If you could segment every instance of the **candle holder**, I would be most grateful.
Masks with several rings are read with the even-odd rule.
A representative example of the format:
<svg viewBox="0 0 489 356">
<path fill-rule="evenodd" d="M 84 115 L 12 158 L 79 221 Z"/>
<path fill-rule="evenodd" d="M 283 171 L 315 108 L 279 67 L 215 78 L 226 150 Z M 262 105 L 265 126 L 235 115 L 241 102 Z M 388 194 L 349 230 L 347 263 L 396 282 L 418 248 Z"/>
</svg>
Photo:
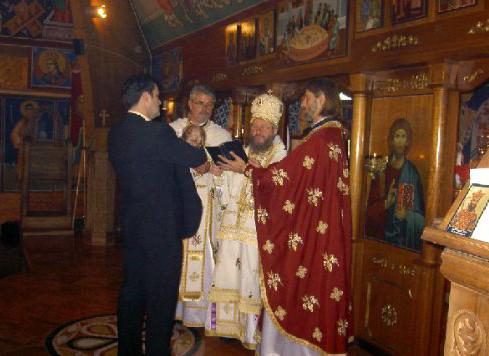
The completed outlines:
<svg viewBox="0 0 489 356">
<path fill-rule="evenodd" d="M 483 133 L 477 138 L 478 144 L 476 148 L 478 156 L 478 159 L 482 158 L 482 157 L 486 152 L 488 150 L 489 144 L 489 134 L 487 133 Z"/>
<path fill-rule="evenodd" d="M 388 160 L 388 156 L 384 156 L 373 154 L 374 155 L 370 155 L 366 156 L 365 161 L 365 168 L 372 179 L 375 179 L 378 175 L 379 177 L 380 173 L 384 172 L 387 166 Z"/>
</svg>

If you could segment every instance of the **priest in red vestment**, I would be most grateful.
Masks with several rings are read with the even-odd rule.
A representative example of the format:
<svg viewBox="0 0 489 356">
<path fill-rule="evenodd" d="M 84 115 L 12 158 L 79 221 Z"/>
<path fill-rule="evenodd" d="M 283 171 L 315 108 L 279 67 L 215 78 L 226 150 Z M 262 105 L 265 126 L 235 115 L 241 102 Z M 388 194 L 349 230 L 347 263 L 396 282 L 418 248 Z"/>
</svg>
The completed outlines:
<svg viewBox="0 0 489 356">
<path fill-rule="evenodd" d="M 302 113 L 312 122 L 302 144 L 283 160 L 264 168 L 259 167 L 252 161 L 247 165 L 237 158 L 233 161 L 227 161 L 224 168 L 241 172 L 252 177 L 255 203 L 255 216 L 261 262 L 261 284 L 263 304 L 265 309 L 260 350 L 260 355 L 305 355 L 346 354 L 348 340 L 353 336 L 352 313 L 350 288 L 351 222 L 349 174 L 345 130 L 337 118 L 339 107 L 337 86 L 327 78 L 308 82 L 301 104 Z"/>
</svg>

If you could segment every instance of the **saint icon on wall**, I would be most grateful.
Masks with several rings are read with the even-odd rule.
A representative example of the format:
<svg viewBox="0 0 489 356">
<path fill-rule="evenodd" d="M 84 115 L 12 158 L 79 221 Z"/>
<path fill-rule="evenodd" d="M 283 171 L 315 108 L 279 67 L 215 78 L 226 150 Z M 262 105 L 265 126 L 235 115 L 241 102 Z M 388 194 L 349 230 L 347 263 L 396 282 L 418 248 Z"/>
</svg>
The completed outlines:
<svg viewBox="0 0 489 356">
<path fill-rule="evenodd" d="M 181 47 L 177 47 L 164 52 L 160 55 L 154 58 L 153 75 L 156 79 L 160 81 L 161 87 L 161 91 L 164 93 L 178 90 L 183 76 L 183 64 Z"/>
<path fill-rule="evenodd" d="M 225 33 L 226 33 L 226 60 L 228 64 L 233 64 L 237 63 L 238 54 L 237 41 L 237 37 L 238 25 L 235 24 L 227 26 Z"/>
<path fill-rule="evenodd" d="M 70 50 L 59 49 L 33 48 L 32 75 L 32 86 L 55 87 L 70 89 L 71 85 L 71 63 L 74 59 L 74 54 Z"/>
<path fill-rule="evenodd" d="M 356 11 L 356 30 L 360 32 L 361 31 L 367 31 L 373 29 L 378 28 L 382 26 L 382 16 L 383 0 L 361 0 L 363 1 L 356 2 L 357 6 Z"/>
<path fill-rule="evenodd" d="M 20 182 L 22 175 L 23 163 L 24 159 L 23 150 L 24 140 L 31 140 L 34 133 L 36 121 L 39 116 L 39 106 L 37 102 L 32 100 L 25 100 L 19 105 L 20 116 L 18 120 L 9 135 L 11 144 L 16 151 L 16 168 L 17 176 Z"/>
<path fill-rule="evenodd" d="M 20 184 L 23 174 L 23 170 L 25 159 L 25 146 L 27 142 L 32 144 L 43 143 L 65 142 L 69 137 L 69 119 L 70 105 L 69 101 L 65 99 L 45 98 L 26 96 L 9 96 L 4 99 L 5 106 L 1 108 L 0 115 L 3 121 L 1 125 L 5 131 L 2 146 L 4 154 L 2 163 L 2 189 L 6 191 L 14 191 L 20 189 Z M 42 162 L 46 165 L 50 162 Z"/>
<path fill-rule="evenodd" d="M 392 123 L 388 135 L 388 143 L 389 149 L 388 162 L 384 169 L 379 171 L 372 177 L 368 191 L 368 197 L 366 231 L 366 236 L 384 241 L 395 246 L 402 247 L 417 251 L 421 250 L 421 236 L 424 226 L 424 204 L 422 183 L 416 166 L 406 157 L 413 140 L 413 134 L 410 123 L 405 118 L 399 118 Z"/>
<path fill-rule="evenodd" d="M 477 1 L 475 0 L 439 0 L 438 5 L 438 12 L 442 13 L 445 12 L 456 10 L 467 7 L 476 5 Z"/>
<path fill-rule="evenodd" d="M 426 0 L 394 0 L 392 7 L 392 20 L 393 24 L 395 24 L 420 18 L 426 16 Z"/>
<path fill-rule="evenodd" d="M 274 13 L 275 12 L 271 11 L 261 16 L 258 19 L 258 55 L 260 56 L 268 54 L 273 53 L 275 48 L 275 36 L 274 32 L 275 30 L 274 17 Z"/>
<path fill-rule="evenodd" d="M 245 61 L 254 59 L 256 56 L 256 27 L 255 18 L 251 18 L 244 21 L 242 21 L 239 27 L 239 36 L 240 40 L 238 43 L 238 57 L 240 61 Z"/>
</svg>

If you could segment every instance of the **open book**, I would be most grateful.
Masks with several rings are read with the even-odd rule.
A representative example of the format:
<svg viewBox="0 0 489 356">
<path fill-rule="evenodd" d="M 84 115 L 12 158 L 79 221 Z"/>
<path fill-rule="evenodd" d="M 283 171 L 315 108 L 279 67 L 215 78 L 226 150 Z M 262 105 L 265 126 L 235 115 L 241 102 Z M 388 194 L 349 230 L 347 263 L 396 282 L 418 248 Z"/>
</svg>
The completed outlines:
<svg viewBox="0 0 489 356">
<path fill-rule="evenodd" d="M 233 141 L 225 142 L 218 146 L 207 146 L 206 149 L 210 155 L 214 163 L 218 163 L 220 161 L 218 156 L 221 155 L 228 159 L 232 160 L 234 159 L 230 152 L 232 151 L 247 163 L 248 159 L 241 141 L 237 140 Z"/>
</svg>

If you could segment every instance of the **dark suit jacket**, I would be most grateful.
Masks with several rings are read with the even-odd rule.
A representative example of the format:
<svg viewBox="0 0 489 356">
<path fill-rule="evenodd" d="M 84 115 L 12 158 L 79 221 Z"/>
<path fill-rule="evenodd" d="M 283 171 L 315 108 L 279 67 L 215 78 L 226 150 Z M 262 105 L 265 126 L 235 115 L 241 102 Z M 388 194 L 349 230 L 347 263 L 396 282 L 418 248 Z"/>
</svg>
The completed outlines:
<svg viewBox="0 0 489 356">
<path fill-rule="evenodd" d="M 180 238 L 189 237 L 197 231 L 203 209 L 188 167 L 197 167 L 207 161 L 204 149 L 193 147 L 177 137 L 173 129 L 165 122 L 147 122 L 137 114 L 128 114 L 123 120 L 111 128 L 108 139 L 109 158 L 115 169 L 119 185 L 120 197 L 121 224 L 125 243 L 129 250 L 144 251 L 146 257 L 162 258 L 160 252 L 164 251 L 166 257 L 180 259 Z"/>
</svg>

